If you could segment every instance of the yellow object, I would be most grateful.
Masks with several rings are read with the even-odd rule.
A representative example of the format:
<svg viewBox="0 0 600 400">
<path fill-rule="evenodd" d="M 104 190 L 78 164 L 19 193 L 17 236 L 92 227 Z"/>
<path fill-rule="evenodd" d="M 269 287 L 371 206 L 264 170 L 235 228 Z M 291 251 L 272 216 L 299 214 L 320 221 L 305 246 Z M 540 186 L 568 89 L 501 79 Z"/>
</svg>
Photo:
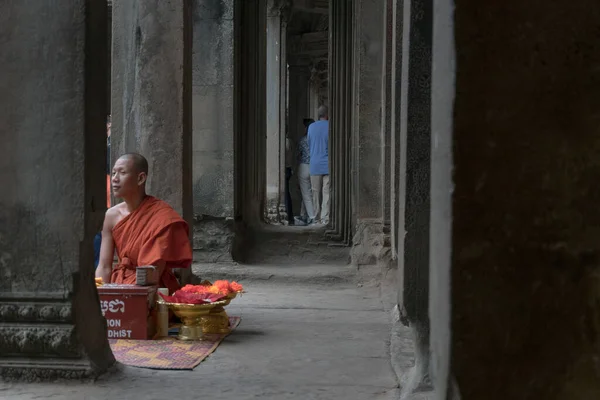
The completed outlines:
<svg viewBox="0 0 600 400">
<path fill-rule="evenodd" d="M 182 325 L 179 332 L 178 339 L 186 341 L 189 340 L 204 340 L 201 319 L 208 314 L 216 307 L 225 305 L 225 301 L 221 301 L 208 304 L 195 304 L 170 303 L 164 302 L 162 299 L 157 302 L 160 304 L 166 304 L 182 321 Z"/>
<path fill-rule="evenodd" d="M 230 334 L 229 317 L 223 308 L 230 304 L 231 300 L 237 297 L 237 293 L 234 292 L 229 294 L 223 301 L 217 302 L 221 304 L 216 306 L 206 315 L 201 317 L 202 330 L 204 334 Z"/>
</svg>

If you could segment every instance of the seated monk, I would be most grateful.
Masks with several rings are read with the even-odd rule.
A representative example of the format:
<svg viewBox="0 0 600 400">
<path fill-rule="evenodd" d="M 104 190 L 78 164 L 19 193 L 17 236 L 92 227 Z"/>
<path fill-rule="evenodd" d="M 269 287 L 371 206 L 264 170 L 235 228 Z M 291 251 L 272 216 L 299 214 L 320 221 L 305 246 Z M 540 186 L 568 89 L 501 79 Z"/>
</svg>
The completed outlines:
<svg viewBox="0 0 600 400">
<path fill-rule="evenodd" d="M 189 226 L 173 208 L 163 201 L 146 194 L 145 188 L 148 171 L 148 161 L 142 156 L 135 153 L 124 154 L 113 166 L 111 182 L 114 196 L 125 201 L 107 210 L 103 226 L 99 265 L 96 271 L 96 277 L 101 277 L 104 282 L 128 284 L 136 284 L 136 266 L 155 266 L 158 270 L 160 278 L 160 287 L 168 288 L 171 294 L 181 287 L 171 268 L 188 268 L 192 262 L 192 251 L 189 238 Z M 115 248 L 118 256 L 118 264 L 113 268 L 113 258 Z"/>
</svg>

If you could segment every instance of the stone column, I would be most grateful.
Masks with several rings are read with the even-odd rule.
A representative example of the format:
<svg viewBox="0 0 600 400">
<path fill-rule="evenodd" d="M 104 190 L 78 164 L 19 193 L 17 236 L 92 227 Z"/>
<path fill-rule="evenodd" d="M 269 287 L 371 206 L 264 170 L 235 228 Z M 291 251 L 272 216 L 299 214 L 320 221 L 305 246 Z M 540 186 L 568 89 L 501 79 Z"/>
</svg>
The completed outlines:
<svg viewBox="0 0 600 400">
<path fill-rule="evenodd" d="M 443 114 L 451 112 L 453 132 L 450 138 L 447 124 L 445 133 L 453 150 L 452 239 L 445 257 L 451 257 L 452 271 L 445 284 L 451 284 L 451 365 L 462 399 L 539 399 L 556 400 L 600 398 L 599 360 L 600 356 L 600 274 L 600 191 L 598 186 L 600 143 L 599 123 L 600 91 L 597 67 L 600 61 L 600 44 L 593 32 L 597 32 L 600 9 L 598 1 L 515 2 L 510 5 L 493 2 L 479 3 L 457 0 L 453 27 L 446 28 L 455 33 L 457 58 L 454 109 L 447 98 Z M 438 60 L 448 54 L 434 53 Z"/>
<path fill-rule="evenodd" d="M 0 245 L 0 378 L 29 380 L 86 377 L 104 372 L 114 361 L 106 335 L 106 320 L 102 317 L 93 277 L 93 238 L 100 229 L 106 208 L 106 179 L 105 120 L 107 112 L 107 3 L 75 0 L 57 6 L 55 2 L 24 0 L 3 2 L 0 17 L 0 88 L 0 140 L 5 151 L 0 160 Z"/>
<path fill-rule="evenodd" d="M 451 258 L 453 173 L 452 146 L 453 110 L 455 73 L 454 24 L 453 18 L 454 6 L 453 0 L 434 0 L 432 55 L 432 79 L 431 130 L 432 134 L 431 153 L 431 204 L 429 314 L 431 327 L 431 363 L 430 368 L 432 383 L 438 399 L 449 400 L 457 399 L 450 373 L 451 314 L 451 295 L 450 284 Z"/>
<path fill-rule="evenodd" d="M 194 260 L 200 262 L 231 261 L 231 246 L 233 238 L 234 192 L 234 56 L 234 0 L 192 0 L 193 35 L 192 77 L 193 141 L 193 176 L 194 228 Z"/>
<path fill-rule="evenodd" d="M 385 0 L 383 7 L 384 7 L 383 37 L 384 43 L 382 70 L 382 111 L 381 115 L 382 155 L 382 182 L 384 182 L 381 188 L 383 220 L 384 245 L 389 251 L 388 257 L 392 259 L 396 259 L 396 254 L 394 254 L 391 236 L 392 216 L 393 198 L 392 191 L 394 175 L 392 172 L 394 168 L 394 161 L 392 157 L 392 140 L 393 132 L 392 128 L 393 110 L 393 103 L 392 90 L 394 82 L 393 74 L 394 70 L 393 66 L 394 38 L 394 0 Z"/>
<path fill-rule="evenodd" d="M 191 75 L 192 36 L 191 27 L 191 2 L 183 0 L 133 0 L 115 2 L 113 6 L 112 127 L 111 152 L 114 161 L 122 153 L 135 151 L 145 156 L 149 162 L 148 193 L 162 199 L 174 207 L 192 227 L 193 217 L 192 174 Z M 187 269 L 185 275 L 181 277 L 184 282 L 189 278 Z"/>
<path fill-rule="evenodd" d="M 381 123 L 382 107 L 382 69 L 384 53 L 384 41 L 382 25 L 384 21 L 384 3 L 380 0 L 357 0 L 355 8 L 354 33 L 354 64 L 353 95 L 354 99 L 352 114 L 353 121 L 352 144 L 352 173 L 353 221 L 354 231 L 352 257 L 353 264 L 376 264 L 383 247 L 383 236 L 382 155 L 382 128 Z"/>
<path fill-rule="evenodd" d="M 404 149 L 400 156 L 405 172 L 400 174 L 400 193 L 405 199 L 400 211 L 397 236 L 399 240 L 398 244 L 400 281 L 399 303 L 408 323 L 414 334 L 415 346 L 415 365 L 403 389 L 405 394 L 430 388 L 429 364 L 430 358 L 429 341 L 430 337 L 429 310 L 429 247 L 430 233 L 431 109 L 431 57 L 433 9 L 432 0 L 414 0 L 403 2 L 403 28 L 402 65 L 400 97 L 400 147 Z"/>
<path fill-rule="evenodd" d="M 408 59 L 404 54 L 404 49 L 409 45 L 408 36 L 404 34 L 404 0 L 392 0 L 392 23 L 391 76 L 391 85 L 390 128 L 391 132 L 390 149 L 391 164 L 390 169 L 391 182 L 390 189 L 391 200 L 390 204 L 391 240 L 392 252 L 399 260 L 403 257 L 404 219 L 404 208 L 405 202 L 404 189 L 405 179 L 401 179 L 406 173 L 406 137 L 401 134 L 402 121 L 406 121 L 406 111 L 407 93 L 406 86 L 408 70 Z"/>
<path fill-rule="evenodd" d="M 280 106 L 286 102 L 285 84 L 287 77 L 285 39 L 286 35 L 285 10 L 280 0 L 269 0 L 267 7 L 267 47 L 266 52 L 267 56 L 266 71 L 267 75 L 266 86 L 267 112 L 266 121 L 266 144 L 267 148 L 266 169 L 266 208 L 267 221 L 279 223 L 279 206 L 283 199 L 284 191 L 285 157 L 285 136 L 285 107 Z"/>
<path fill-rule="evenodd" d="M 352 3 L 346 0 L 331 0 L 330 7 L 329 40 L 330 44 L 328 65 L 329 69 L 329 94 L 328 98 L 330 103 L 330 164 L 331 186 L 331 215 L 330 230 L 326 232 L 331 238 L 345 244 L 349 244 L 351 240 L 352 228 L 351 223 L 352 209 L 351 188 L 353 183 L 350 172 L 351 168 L 351 144 L 353 97 L 353 25 L 354 21 Z"/>
<path fill-rule="evenodd" d="M 251 233 L 246 235 L 244 230 L 247 226 L 251 228 L 262 223 L 265 203 L 266 173 L 266 143 L 265 139 L 266 123 L 266 0 L 235 0 L 236 51 L 235 56 L 235 77 L 237 86 L 235 102 L 235 135 L 236 141 L 235 172 L 235 209 L 238 232 L 235 248 L 237 259 L 243 259 L 246 249 L 252 242 Z"/>
<path fill-rule="evenodd" d="M 112 128 L 111 150 L 114 160 L 120 154 L 131 151 L 139 152 L 148 159 L 150 166 L 148 181 L 148 192 L 171 204 L 192 225 L 192 170 L 191 157 L 192 153 L 191 114 L 191 49 L 190 2 L 183 0 L 132 0 L 114 2 L 113 9 Z"/>
</svg>

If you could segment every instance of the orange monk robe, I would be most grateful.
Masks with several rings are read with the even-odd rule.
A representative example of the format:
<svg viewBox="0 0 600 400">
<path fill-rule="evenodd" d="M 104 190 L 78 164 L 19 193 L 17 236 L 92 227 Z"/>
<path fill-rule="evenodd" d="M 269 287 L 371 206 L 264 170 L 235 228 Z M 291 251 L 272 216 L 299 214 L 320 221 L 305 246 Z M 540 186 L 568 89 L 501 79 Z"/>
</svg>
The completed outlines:
<svg viewBox="0 0 600 400">
<path fill-rule="evenodd" d="M 135 284 L 136 278 L 136 267 L 143 266 L 156 265 L 160 262 L 164 262 L 166 267 L 160 279 L 160 287 L 168 288 L 171 294 L 181 287 L 173 273 L 172 268 L 188 268 L 192 262 L 192 250 L 190 245 L 188 224 L 166 203 L 152 196 L 147 196 L 137 209 L 117 223 L 112 232 L 119 263 L 112 271 L 111 283 Z"/>
</svg>

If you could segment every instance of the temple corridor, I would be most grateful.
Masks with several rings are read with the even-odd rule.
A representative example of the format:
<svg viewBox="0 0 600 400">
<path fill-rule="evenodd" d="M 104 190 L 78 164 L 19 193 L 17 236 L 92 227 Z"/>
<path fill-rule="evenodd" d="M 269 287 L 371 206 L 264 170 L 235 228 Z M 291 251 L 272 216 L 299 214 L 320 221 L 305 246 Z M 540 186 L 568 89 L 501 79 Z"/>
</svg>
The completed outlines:
<svg viewBox="0 0 600 400">
<path fill-rule="evenodd" d="M 136 399 L 196 399 L 227 400 L 259 398 L 308 400 L 376 399 L 395 400 L 399 391 L 395 367 L 401 369 L 412 361 L 409 333 L 405 328 L 403 338 L 397 338 L 397 346 L 401 346 L 405 357 L 394 366 L 390 357 L 390 309 L 393 299 L 382 297 L 379 272 L 372 268 L 361 271 L 353 271 L 343 264 L 308 265 L 279 267 L 275 265 L 194 265 L 208 279 L 235 279 L 244 285 L 248 293 L 230 305 L 229 315 L 241 316 L 242 323 L 219 347 L 211 356 L 192 371 L 156 371 L 123 366 L 94 383 L 64 382 L 53 384 L 0 384 L 0 399 L 21 400 L 54 398 L 67 400 Z"/>
<path fill-rule="evenodd" d="M 426 0 L 2 0 L 0 8 L 0 250 L 0 398 L 148 398 L 270 399 L 600 400 L 600 111 L 600 4 L 599 0 L 511 1 Z M 174 287 L 203 279 L 240 278 L 249 293 L 231 305 L 231 314 L 241 314 L 242 323 L 207 360 L 191 372 L 163 372 L 126 368 L 116 362 L 95 278 L 99 270 L 114 284 L 111 272 L 151 271 L 151 267 L 105 252 L 104 268 L 94 270 L 95 240 L 102 229 L 110 238 L 124 211 L 134 213 L 148 197 L 170 211 L 179 228 L 179 246 L 163 245 L 157 253 L 176 252 L 170 265 L 160 257 L 148 262 L 168 270 Z M 318 119 L 326 171 L 308 173 L 311 187 L 329 187 L 330 217 L 308 226 L 290 225 L 300 211 L 299 167 L 313 164 L 291 149 L 300 142 L 309 145 L 309 119 Z M 128 164 L 138 180 L 129 180 L 140 200 L 107 209 L 108 196 L 117 205 L 119 187 L 110 186 L 111 165 L 128 152 Z M 141 252 L 141 235 L 151 231 L 138 215 L 156 223 L 153 213 L 138 212 L 136 234 L 120 235 Z M 148 325 L 152 309 L 144 302 L 140 313 Z M 154 338 L 143 328 L 144 342 Z M 152 250 L 162 242 L 149 239 Z"/>
</svg>

